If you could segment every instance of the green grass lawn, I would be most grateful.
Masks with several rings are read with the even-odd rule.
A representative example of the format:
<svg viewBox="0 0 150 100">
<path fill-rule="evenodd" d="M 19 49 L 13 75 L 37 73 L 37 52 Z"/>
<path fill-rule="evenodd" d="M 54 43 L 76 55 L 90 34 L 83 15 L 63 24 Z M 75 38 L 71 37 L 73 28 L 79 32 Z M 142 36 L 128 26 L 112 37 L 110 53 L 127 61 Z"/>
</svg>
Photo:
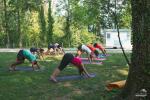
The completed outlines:
<svg viewBox="0 0 150 100">
<path fill-rule="evenodd" d="M 41 67 L 46 69 L 43 71 L 23 71 L 9 72 L 8 69 L 11 63 L 15 61 L 16 57 L 16 53 L 0 53 L 0 100 L 107 100 L 120 93 L 121 90 L 113 90 L 110 92 L 106 91 L 106 84 L 110 82 L 126 79 L 128 71 L 128 67 L 126 62 L 122 54 L 110 54 L 112 55 L 106 59 L 108 60 L 103 61 L 103 65 L 85 65 L 89 73 L 96 73 L 96 77 L 88 79 L 81 80 L 65 81 L 66 82 L 53 83 L 48 80 L 53 71 L 57 66 L 61 58 L 61 57 L 53 57 L 47 58 L 50 60 L 45 62 L 43 61 L 39 61 Z M 76 68 L 72 66 L 71 66 L 62 71 L 59 76 L 67 75 L 71 75 L 78 74 L 78 72 Z M 22 66 L 28 66 L 30 65 L 28 61 L 26 61 L 25 64 L 20 65 Z"/>
</svg>

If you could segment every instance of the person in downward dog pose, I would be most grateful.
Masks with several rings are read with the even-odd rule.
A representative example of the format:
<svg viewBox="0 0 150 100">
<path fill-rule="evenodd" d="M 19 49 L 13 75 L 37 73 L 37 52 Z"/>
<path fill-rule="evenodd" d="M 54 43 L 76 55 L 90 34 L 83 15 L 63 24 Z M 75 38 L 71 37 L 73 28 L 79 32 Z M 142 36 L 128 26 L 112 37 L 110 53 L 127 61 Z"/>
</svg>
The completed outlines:
<svg viewBox="0 0 150 100">
<path fill-rule="evenodd" d="M 81 44 L 83 45 L 80 45 L 78 46 L 77 55 L 75 55 L 80 57 L 82 53 L 83 54 L 85 51 L 88 57 L 88 59 L 90 62 L 91 63 L 93 59 L 93 55 L 91 50 L 85 45 Z"/>
<path fill-rule="evenodd" d="M 54 71 L 50 77 L 50 80 L 54 82 L 57 82 L 56 78 L 63 69 L 70 63 L 76 66 L 78 69 L 80 75 L 84 75 L 88 77 L 90 77 L 89 73 L 87 71 L 82 63 L 81 59 L 79 57 L 75 57 L 74 55 L 70 53 L 66 53 L 63 57 L 60 63 L 56 69 Z"/>
<path fill-rule="evenodd" d="M 60 44 L 56 43 L 53 45 L 55 45 L 57 54 L 64 54 L 65 53 L 64 50 Z"/>
<path fill-rule="evenodd" d="M 40 48 L 31 47 L 30 50 L 30 52 L 42 60 L 43 58 L 44 60 L 44 49 Z"/>
<path fill-rule="evenodd" d="M 11 71 L 15 71 L 16 64 L 17 65 L 24 63 L 25 58 L 26 59 L 30 61 L 32 65 L 33 71 L 35 69 L 35 65 L 39 70 L 40 68 L 36 60 L 36 56 L 29 51 L 30 50 L 23 50 L 25 49 L 21 50 L 18 52 L 16 62 L 15 61 L 12 65 L 11 63 L 11 67 L 8 69 Z"/>
<path fill-rule="evenodd" d="M 87 46 L 92 52 L 92 54 L 96 56 L 95 57 L 93 56 L 95 58 L 99 58 L 98 57 L 100 53 L 99 49 L 94 47 L 92 44 L 88 44 Z"/>
<path fill-rule="evenodd" d="M 45 55 L 55 55 L 56 53 L 56 46 L 55 45 L 50 43 L 48 46 L 48 48 L 46 52 L 45 51 Z"/>
<path fill-rule="evenodd" d="M 102 51 L 103 54 L 106 55 L 106 51 L 104 47 L 100 44 L 96 43 L 95 42 L 93 46 L 96 48 L 97 48 Z"/>
</svg>

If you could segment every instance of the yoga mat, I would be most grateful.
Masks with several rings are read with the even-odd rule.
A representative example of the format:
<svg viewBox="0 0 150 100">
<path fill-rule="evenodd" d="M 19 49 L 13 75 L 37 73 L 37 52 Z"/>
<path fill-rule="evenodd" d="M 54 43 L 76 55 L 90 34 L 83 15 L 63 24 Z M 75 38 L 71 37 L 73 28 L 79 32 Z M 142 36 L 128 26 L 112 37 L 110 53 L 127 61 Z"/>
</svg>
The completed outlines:
<svg viewBox="0 0 150 100">
<path fill-rule="evenodd" d="M 29 66 L 27 67 L 19 67 L 21 66 L 15 68 L 16 71 L 33 71 L 33 68 Z M 40 71 L 42 69 L 35 68 L 34 71 Z"/>
<path fill-rule="evenodd" d="M 119 88 L 117 89 L 122 88 L 123 88 L 126 82 L 126 80 L 121 80 L 123 81 L 120 81 L 109 83 L 106 87 L 108 91 L 110 91 L 114 88 Z"/>
<path fill-rule="evenodd" d="M 70 75 L 72 76 L 67 76 L 57 77 L 56 79 L 59 83 L 61 81 L 74 80 L 87 79 L 89 79 L 85 76 L 77 75 Z M 89 78 L 93 78 L 97 75 L 95 73 L 91 73 L 90 75 L 91 77 Z"/>
<path fill-rule="evenodd" d="M 102 61 L 107 59 L 105 58 L 95 58 L 92 60 L 97 61 Z M 81 58 L 81 60 L 88 60 L 88 58 Z"/>
<path fill-rule="evenodd" d="M 104 63 L 100 62 L 94 62 L 90 63 L 89 61 L 82 61 L 83 64 L 95 64 L 102 65 Z"/>
<path fill-rule="evenodd" d="M 109 56 L 112 56 L 109 54 L 105 54 L 107 55 L 101 54 L 99 54 L 98 57 L 99 59 L 103 59 Z"/>
</svg>

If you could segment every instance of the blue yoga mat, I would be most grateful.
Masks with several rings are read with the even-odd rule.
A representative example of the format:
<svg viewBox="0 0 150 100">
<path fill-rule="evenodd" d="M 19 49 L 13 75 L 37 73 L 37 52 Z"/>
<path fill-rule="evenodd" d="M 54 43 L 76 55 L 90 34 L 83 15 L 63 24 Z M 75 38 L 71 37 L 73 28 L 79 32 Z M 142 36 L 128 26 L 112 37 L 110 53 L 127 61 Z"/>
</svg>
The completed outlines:
<svg viewBox="0 0 150 100">
<path fill-rule="evenodd" d="M 98 57 L 99 58 L 103 59 L 109 56 L 112 56 L 109 54 L 105 54 L 107 55 L 101 54 L 99 54 Z"/>
<path fill-rule="evenodd" d="M 95 62 L 95 61 L 91 63 L 88 61 L 82 61 L 83 64 L 93 64 L 102 65 L 104 63 L 100 62 Z"/>
<path fill-rule="evenodd" d="M 73 75 L 71 76 L 66 76 L 58 77 L 55 79 L 59 82 L 60 81 L 73 80 L 87 79 L 89 79 L 85 76 L 77 75 Z M 91 73 L 90 75 L 91 77 L 89 78 L 92 78 L 96 76 L 96 74 L 95 73 Z"/>
<path fill-rule="evenodd" d="M 18 71 L 33 71 L 33 68 L 31 67 L 16 67 L 15 70 Z M 35 71 L 40 71 L 42 69 L 35 69 Z"/>
</svg>

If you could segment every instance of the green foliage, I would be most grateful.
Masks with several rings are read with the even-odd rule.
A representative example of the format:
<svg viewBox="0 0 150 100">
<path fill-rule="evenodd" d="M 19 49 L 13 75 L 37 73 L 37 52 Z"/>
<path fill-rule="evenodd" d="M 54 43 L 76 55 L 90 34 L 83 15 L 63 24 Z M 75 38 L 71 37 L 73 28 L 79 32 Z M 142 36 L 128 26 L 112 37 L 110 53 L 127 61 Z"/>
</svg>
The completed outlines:
<svg viewBox="0 0 150 100">
<path fill-rule="evenodd" d="M 53 33 L 53 28 L 54 20 L 51 14 L 51 1 L 49 1 L 48 15 L 48 25 L 47 38 L 47 44 L 52 43 L 53 43 L 53 39 L 54 41 L 53 36 L 54 36 Z"/>
<path fill-rule="evenodd" d="M 40 32 L 40 37 L 41 43 L 40 41 L 41 44 L 39 45 L 43 45 L 43 43 L 46 43 L 46 24 L 45 20 L 44 9 L 43 5 L 40 5 L 39 12 L 39 18 Z"/>
<path fill-rule="evenodd" d="M 10 41 L 9 45 L 11 46 L 9 47 L 18 47 L 21 42 L 24 48 L 25 47 L 36 46 L 47 47 L 47 43 L 53 42 L 57 42 L 64 45 L 66 47 L 70 46 L 72 47 L 76 47 L 78 43 L 89 43 L 95 41 L 103 41 L 103 38 L 101 34 L 100 35 L 100 30 L 104 28 L 114 28 L 114 17 L 112 13 L 112 11 L 115 7 L 114 1 L 108 0 L 83 0 L 85 1 L 79 0 L 59 0 L 61 1 L 56 3 L 56 9 L 51 8 L 51 0 L 48 0 L 48 3 L 43 0 L 6 0 L 6 4 L 7 14 L 6 18 L 7 20 L 5 22 L 4 9 L 4 5 L 3 0 L 0 4 L 0 37 L 2 38 L 0 46 L 2 47 L 6 47 L 6 42 Z M 130 17 L 131 12 L 130 1 L 128 0 L 126 1 L 125 1 L 117 7 L 117 15 L 119 19 L 119 27 L 122 28 L 130 28 L 131 16 Z M 89 25 L 94 25 L 94 31 L 90 33 L 87 29 Z M 8 23 L 7 28 L 6 27 L 7 31 L 6 33 L 5 27 L 5 23 L 7 22 Z M 51 12 L 54 11 L 56 12 Z"/>
<path fill-rule="evenodd" d="M 3 47 L 4 46 L 6 42 L 4 37 L 6 37 L 6 34 L 4 32 L 0 32 L 0 47 Z"/>
</svg>

